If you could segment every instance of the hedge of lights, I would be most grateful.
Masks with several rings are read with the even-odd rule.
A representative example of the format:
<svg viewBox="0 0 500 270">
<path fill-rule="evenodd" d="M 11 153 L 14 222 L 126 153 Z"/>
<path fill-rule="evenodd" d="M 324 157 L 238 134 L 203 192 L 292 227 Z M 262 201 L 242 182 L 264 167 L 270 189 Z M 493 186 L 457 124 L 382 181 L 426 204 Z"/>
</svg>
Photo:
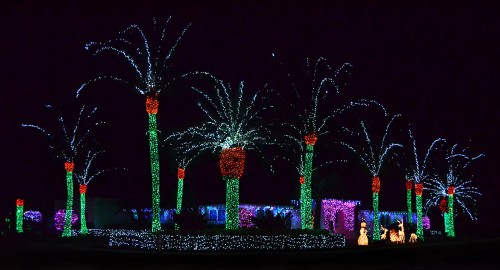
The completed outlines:
<svg viewBox="0 0 500 270">
<path fill-rule="evenodd" d="M 161 249 L 165 251 L 201 251 L 254 250 L 293 250 L 326 249 L 345 248 L 345 236 L 337 234 L 322 235 L 300 234 L 296 236 L 284 235 L 189 235 L 173 234 L 171 235 L 162 235 Z M 157 240 L 156 236 L 145 230 L 140 231 L 126 230 L 116 230 L 111 233 L 109 243 L 109 247 L 126 247 L 150 250 L 157 250 Z"/>
<path fill-rule="evenodd" d="M 360 204 L 360 201 L 348 201 L 333 199 L 322 199 L 322 206 L 324 213 L 324 225 L 326 230 L 330 230 L 330 221 L 332 221 L 332 224 L 335 224 L 335 219 L 337 211 L 342 211 L 344 214 L 344 222 L 343 227 L 349 231 L 354 231 L 355 227 L 355 218 L 354 214 L 356 206 Z"/>
</svg>

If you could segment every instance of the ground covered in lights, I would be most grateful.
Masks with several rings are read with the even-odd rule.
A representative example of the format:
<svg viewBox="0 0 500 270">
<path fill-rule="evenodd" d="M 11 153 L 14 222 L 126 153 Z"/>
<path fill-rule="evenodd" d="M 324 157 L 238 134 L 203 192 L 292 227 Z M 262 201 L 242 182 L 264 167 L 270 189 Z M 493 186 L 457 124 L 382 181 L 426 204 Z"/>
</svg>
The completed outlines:
<svg viewBox="0 0 500 270">
<path fill-rule="evenodd" d="M 500 238 L 460 238 L 452 240 L 430 240 L 423 243 L 398 245 L 388 244 L 381 244 L 362 247 L 348 244 L 345 248 L 330 250 L 303 251 L 201 252 L 162 252 L 119 249 L 108 247 L 107 239 L 91 237 L 59 238 L 4 236 L 0 238 L 0 269 L 330 269 L 334 268 L 339 269 L 500 269 L 500 260 L 495 253 L 500 249 Z"/>
</svg>

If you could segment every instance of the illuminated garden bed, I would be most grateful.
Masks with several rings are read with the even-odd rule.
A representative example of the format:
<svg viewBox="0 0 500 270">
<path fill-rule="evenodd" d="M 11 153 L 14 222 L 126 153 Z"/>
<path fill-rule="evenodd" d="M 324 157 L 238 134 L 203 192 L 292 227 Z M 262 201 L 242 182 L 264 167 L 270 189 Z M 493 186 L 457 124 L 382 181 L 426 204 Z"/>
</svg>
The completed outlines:
<svg viewBox="0 0 500 270">
<path fill-rule="evenodd" d="M 197 233 L 189 234 L 185 233 L 181 234 L 161 234 L 161 249 L 164 251 L 211 251 L 242 250 L 317 250 L 345 248 L 345 239 L 344 235 L 334 234 L 294 233 L 286 234 L 254 234 L 227 234 L 223 233 L 217 234 L 201 234 Z M 110 233 L 109 240 L 109 246 L 114 247 L 126 247 L 136 249 L 153 250 L 157 250 L 158 241 L 157 236 L 152 234 L 146 230 L 115 230 Z"/>
</svg>

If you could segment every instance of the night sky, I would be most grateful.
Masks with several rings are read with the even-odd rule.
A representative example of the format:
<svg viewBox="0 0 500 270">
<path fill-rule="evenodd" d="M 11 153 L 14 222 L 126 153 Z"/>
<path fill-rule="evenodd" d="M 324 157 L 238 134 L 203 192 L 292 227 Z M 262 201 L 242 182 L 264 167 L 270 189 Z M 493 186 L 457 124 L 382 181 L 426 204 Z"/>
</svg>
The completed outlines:
<svg viewBox="0 0 500 270">
<path fill-rule="evenodd" d="M 153 16 L 162 21 L 172 15 L 167 31 L 167 41 L 171 42 L 187 24 L 192 24 L 175 51 L 171 70 L 178 75 L 191 71 L 206 71 L 233 84 L 245 80 L 247 91 L 254 92 L 266 83 L 279 83 L 278 67 L 272 57 L 273 52 L 291 70 L 305 63 L 306 58 L 325 57 L 334 68 L 348 62 L 353 66 L 340 95 L 347 100 L 357 98 L 373 99 L 384 105 L 390 115 L 400 113 L 404 116 L 394 125 L 405 132 L 412 125 L 420 152 L 425 150 L 435 138 L 441 137 L 470 149 L 469 153 L 487 155 L 474 165 L 474 183 L 484 195 L 479 199 L 479 222 L 471 223 L 463 214 L 460 220 L 476 229 L 482 225 L 492 229 L 497 215 L 499 182 L 492 169 L 499 162 L 498 132 L 499 114 L 497 93 L 499 85 L 499 5 L 492 1 L 324 1 L 240 1 L 236 4 L 223 1 L 179 1 L 173 5 L 159 1 L 87 1 L 48 5 L 30 1 L 9 1 L 0 3 L 0 164 L 1 168 L 0 211 L 1 216 L 15 209 L 15 198 L 25 198 L 25 209 L 53 211 L 54 200 L 65 200 L 66 194 L 63 161 L 51 158 L 46 138 L 39 132 L 21 127 L 22 123 L 37 124 L 52 130 L 57 128 L 55 117 L 43 105 L 52 104 L 71 120 L 82 103 L 98 108 L 98 118 L 108 122 L 96 135 L 107 151 L 98 164 L 98 168 L 127 167 L 128 171 L 105 174 L 89 184 L 87 196 L 120 198 L 131 207 L 151 207 L 151 183 L 147 134 L 147 115 L 144 108 L 144 98 L 133 90 L 114 83 L 104 82 L 88 87 L 77 100 L 74 95 L 81 84 L 99 75 L 116 75 L 126 78 L 132 69 L 121 59 L 110 53 L 94 56 L 83 48 L 89 41 L 106 41 L 131 24 L 137 24 L 150 34 Z M 299 197 L 298 178 L 290 164 L 280 163 L 276 174 L 272 176 L 255 153 L 250 153 L 240 185 L 240 203 L 288 204 L 291 199 Z M 371 209 L 370 173 L 354 158 L 319 142 L 317 148 L 327 159 L 349 158 L 348 165 L 334 167 L 322 173 L 322 177 L 333 179 L 323 192 L 326 197 L 361 200 L 363 209 Z M 225 186 L 218 171 L 218 161 L 213 155 L 206 155 L 191 164 L 187 169 L 184 201 L 186 205 L 225 203 Z M 159 130 L 168 132 L 198 123 L 204 116 L 196 106 L 195 96 L 186 83 L 161 93 L 158 123 Z M 402 169 L 392 162 L 383 169 L 379 209 L 406 211 L 406 196 Z M 161 207 L 174 207 L 177 181 L 175 163 L 165 148 L 160 154 L 161 174 Z M 354 118 L 345 117 L 341 120 L 350 125 L 357 122 Z M 376 112 L 365 116 L 377 118 Z"/>
</svg>

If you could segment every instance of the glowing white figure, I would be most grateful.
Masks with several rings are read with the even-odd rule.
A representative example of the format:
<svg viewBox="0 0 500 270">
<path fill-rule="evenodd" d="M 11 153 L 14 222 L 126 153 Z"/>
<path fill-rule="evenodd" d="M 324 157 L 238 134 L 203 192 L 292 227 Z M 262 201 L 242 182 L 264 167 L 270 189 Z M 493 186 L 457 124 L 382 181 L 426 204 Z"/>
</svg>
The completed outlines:
<svg viewBox="0 0 500 270">
<path fill-rule="evenodd" d="M 366 223 L 364 220 L 361 222 L 360 235 L 358 239 L 358 245 L 368 245 L 368 239 L 367 234 Z"/>
<path fill-rule="evenodd" d="M 400 220 L 397 220 L 399 224 L 398 225 L 399 229 L 398 234 L 398 241 L 396 242 L 401 243 L 405 243 L 405 236 L 403 220 L 399 221 Z"/>
</svg>

